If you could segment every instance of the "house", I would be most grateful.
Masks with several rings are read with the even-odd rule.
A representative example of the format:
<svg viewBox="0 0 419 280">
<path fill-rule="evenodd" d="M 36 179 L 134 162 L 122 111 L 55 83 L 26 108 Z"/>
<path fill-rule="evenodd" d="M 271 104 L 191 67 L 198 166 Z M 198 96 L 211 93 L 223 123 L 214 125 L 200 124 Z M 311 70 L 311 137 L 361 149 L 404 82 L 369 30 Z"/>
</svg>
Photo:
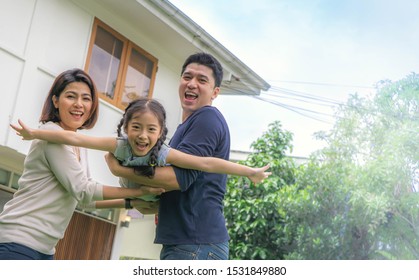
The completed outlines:
<svg viewBox="0 0 419 280">
<path fill-rule="evenodd" d="M 18 179 L 23 170 L 23 162 L 31 142 L 21 140 L 8 125 L 19 118 L 32 127 L 38 126 L 38 121 L 44 100 L 56 75 L 67 69 L 78 67 L 87 70 L 95 80 L 101 93 L 99 120 L 94 129 L 80 133 L 102 136 L 114 135 L 125 105 L 134 98 L 141 95 L 159 100 L 167 110 L 169 137 L 173 134 L 181 119 L 177 90 L 181 66 L 188 55 L 200 51 L 210 52 L 222 63 L 225 72 L 221 93 L 233 95 L 256 95 L 270 87 L 266 82 L 209 34 L 167 0 L 3 0 L 0 5 L 0 89 L 3 105 L 0 114 L 0 211 L 16 190 Z M 122 226 L 127 216 L 126 210 L 105 210 L 89 212 L 77 210 L 63 239 L 57 247 L 56 258 L 69 259 L 118 259 L 122 256 L 157 260 L 160 246 L 153 244 L 154 230 L 154 216 L 133 215 L 128 227 Z M 103 152 L 89 150 L 89 158 L 92 175 L 97 181 L 111 185 L 118 185 L 118 180 L 110 172 L 103 158 Z"/>
</svg>

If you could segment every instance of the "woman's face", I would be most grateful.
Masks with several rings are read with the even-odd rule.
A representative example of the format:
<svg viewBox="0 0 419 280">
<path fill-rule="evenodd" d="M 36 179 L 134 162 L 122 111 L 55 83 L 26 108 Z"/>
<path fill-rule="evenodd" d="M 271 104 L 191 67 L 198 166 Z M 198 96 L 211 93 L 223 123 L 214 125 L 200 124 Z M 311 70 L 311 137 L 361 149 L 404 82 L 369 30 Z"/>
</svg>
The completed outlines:
<svg viewBox="0 0 419 280">
<path fill-rule="evenodd" d="M 60 120 L 59 124 L 63 129 L 68 130 L 75 131 L 81 127 L 86 121 L 89 118 L 92 106 L 92 97 L 90 89 L 85 83 L 81 82 L 74 82 L 67 85 L 59 97 L 53 96 L 53 102 L 54 106 L 58 109 Z"/>
</svg>

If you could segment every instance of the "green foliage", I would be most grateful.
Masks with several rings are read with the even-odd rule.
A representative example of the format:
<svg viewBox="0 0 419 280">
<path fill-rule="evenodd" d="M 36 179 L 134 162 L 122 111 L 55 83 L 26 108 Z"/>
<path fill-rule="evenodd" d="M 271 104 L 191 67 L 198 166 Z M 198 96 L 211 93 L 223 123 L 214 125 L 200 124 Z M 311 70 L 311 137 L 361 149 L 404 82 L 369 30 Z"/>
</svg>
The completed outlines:
<svg viewBox="0 0 419 280">
<path fill-rule="evenodd" d="M 274 122 L 263 136 L 251 145 L 256 152 L 249 156 L 247 160 L 242 163 L 254 166 L 263 166 L 269 163 L 272 176 L 257 186 L 253 186 L 251 182 L 246 178 L 233 176 L 229 177 L 227 194 L 225 200 L 225 214 L 231 239 L 230 250 L 230 258 L 235 259 L 276 259 L 284 253 L 281 249 L 279 245 L 282 241 L 281 232 L 282 216 L 277 207 L 279 194 L 280 189 L 285 185 L 294 183 L 294 164 L 290 159 L 285 156 L 285 152 L 292 149 L 291 145 L 292 137 L 291 133 L 282 131 L 281 126 L 279 122 Z"/>
<path fill-rule="evenodd" d="M 339 109 L 335 126 L 330 132 L 316 134 L 328 143 L 327 147 L 313 154 L 306 164 L 296 167 L 286 155 L 291 149 L 292 134 L 281 130 L 280 122 L 273 123 L 267 132 L 252 145 L 256 151 L 243 163 L 255 166 L 271 163 L 273 175 L 260 186 L 250 186 L 248 179 L 231 177 L 229 181 L 225 212 L 231 240 L 231 256 L 235 259 L 419 259 L 419 193 L 415 192 L 419 187 L 419 76 L 413 73 L 404 79 L 396 82 L 384 81 L 377 86 L 377 94 L 372 100 L 354 95 Z"/>
</svg>

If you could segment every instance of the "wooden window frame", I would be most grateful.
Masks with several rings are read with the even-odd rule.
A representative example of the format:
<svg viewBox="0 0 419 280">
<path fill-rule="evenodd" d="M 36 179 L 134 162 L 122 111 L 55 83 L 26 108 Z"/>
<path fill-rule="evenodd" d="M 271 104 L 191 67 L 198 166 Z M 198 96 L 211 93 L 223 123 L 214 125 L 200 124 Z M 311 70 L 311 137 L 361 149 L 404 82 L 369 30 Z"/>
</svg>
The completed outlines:
<svg viewBox="0 0 419 280">
<path fill-rule="evenodd" d="M 99 91 L 99 98 L 116 107 L 122 110 L 124 110 L 126 106 L 122 104 L 122 100 L 128 68 L 129 63 L 131 54 L 133 49 L 137 51 L 142 55 L 153 63 L 153 67 L 150 79 L 150 83 L 147 97 L 152 98 L 154 87 L 155 79 L 158 68 L 158 59 L 153 56 L 143 49 L 131 41 L 97 18 L 95 18 L 93 25 L 92 33 L 90 41 L 85 67 L 85 71 L 89 74 L 89 69 L 91 62 L 92 51 L 94 46 L 98 27 L 102 28 L 123 43 L 121 58 L 117 76 L 113 99 L 107 96 L 103 93 Z"/>
</svg>

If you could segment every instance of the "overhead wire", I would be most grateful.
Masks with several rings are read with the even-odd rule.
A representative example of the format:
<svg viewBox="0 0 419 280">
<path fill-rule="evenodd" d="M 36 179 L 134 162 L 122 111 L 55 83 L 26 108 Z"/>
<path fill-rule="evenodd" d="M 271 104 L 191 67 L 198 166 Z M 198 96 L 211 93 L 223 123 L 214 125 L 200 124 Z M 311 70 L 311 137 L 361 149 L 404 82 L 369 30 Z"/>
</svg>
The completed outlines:
<svg viewBox="0 0 419 280">
<path fill-rule="evenodd" d="M 320 111 L 305 108 L 270 99 L 273 98 L 277 98 L 294 100 L 311 104 L 328 107 L 332 109 L 336 108 L 337 106 L 361 110 L 363 108 L 354 107 L 349 104 L 341 102 L 337 100 L 300 91 L 293 90 L 277 86 L 272 86 L 268 91 L 262 92 L 259 96 L 253 95 L 249 95 L 248 89 L 238 89 L 229 85 L 223 84 L 224 88 L 230 89 L 235 92 L 241 92 L 245 96 L 252 98 L 278 106 L 311 119 L 327 123 L 331 123 L 317 116 L 320 115 L 334 118 L 335 119 L 340 117 L 338 116 L 333 116 Z M 306 82 L 292 82 L 294 83 L 309 84 L 325 86 L 360 88 L 364 88 L 373 89 L 373 87 L 364 86 L 344 85 L 322 83 Z M 368 113 L 373 114 L 373 111 Z M 266 96 L 270 97 L 272 98 L 266 98 Z"/>
<path fill-rule="evenodd" d="M 275 82 L 284 83 L 300 84 L 313 85 L 323 86 L 336 87 L 342 87 L 355 88 L 374 89 L 374 87 L 373 86 L 357 85 L 340 84 L 328 83 L 315 82 L 301 81 L 295 81 L 277 80 L 272 80 L 271 82 L 277 83 Z"/>
<path fill-rule="evenodd" d="M 332 122 L 320 118 L 315 116 L 304 113 L 305 112 L 311 113 L 313 114 L 326 116 L 330 117 L 334 117 L 332 115 L 320 112 L 307 109 L 283 103 L 277 101 L 271 100 L 258 96 L 252 96 L 252 98 L 256 99 L 275 105 L 294 112 L 308 118 L 316 120 L 322 122 L 330 124 L 332 124 Z"/>
<path fill-rule="evenodd" d="M 223 85 L 225 88 L 233 90 L 237 92 L 238 91 L 243 93 L 243 95 L 252 98 L 278 106 L 311 119 L 330 124 L 332 123 L 329 121 L 314 115 L 320 115 L 334 118 L 332 115 L 317 111 L 289 104 L 275 100 L 262 97 L 264 96 L 279 97 L 279 98 L 292 99 L 312 104 L 316 103 L 321 106 L 334 107 L 338 105 L 344 105 L 335 100 L 320 97 L 301 92 L 296 91 L 282 88 L 274 86 L 267 92 L 261 93 L 259 96 L 249 95 L 247 91 L 240 89 L 234 88 L 228 85 Z M 282 92 L 282 96 L 277 94 L 281 94 Z"/>
<path fill-rule="evenodd" d="M 305 93 L 300 91 L 292 90 L 284 88 L 274 86 L 267 92 L 282 93 L 287 94 L 293 96 L 297 96 L 302 98 L 306 98 L 306 99 L 328 103 L 336 105 L 343 105 L 342 103 L 337 100 L 332 99 L 324 97 L 317 96 L 313 94 Z"/>
</svg>

